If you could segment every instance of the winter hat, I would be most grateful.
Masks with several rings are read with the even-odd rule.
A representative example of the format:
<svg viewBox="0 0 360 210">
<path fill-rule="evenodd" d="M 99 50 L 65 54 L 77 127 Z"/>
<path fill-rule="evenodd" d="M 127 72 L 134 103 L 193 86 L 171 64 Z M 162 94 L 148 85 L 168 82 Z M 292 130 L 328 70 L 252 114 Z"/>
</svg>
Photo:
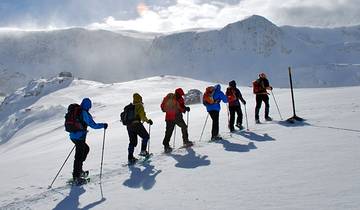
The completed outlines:
<svg viewBox="0 0 360 210">
<path fill-rule="evenodd" d="M 233 80 L 229 82 L 229 86 L 232 87 L 236 87 L 236 82 Z"/>
<path fill-rule="evenodd" d="M 182 88 L 178 88 L 175 90 L 175 94 L 180 95 L 178 96 L 182 96 L 185 95 L 183 89 Z"/>
<path fill-rule="evenodd" d="M 142 98 L 140 94 L 136 93 L 134 93 L 133 96 L 133 101 L 134 105 L 136 103 L 142 103 Z"/>
<path fill-rule="evenodd" d="M 92 103 L 90 99 L 88 98 L 84 98 L 81 103 L 81 108 L 87 111 L 92 107 Z"/>
<path fill-rule="evenodd" d="M 259 78 L 260 77 L 266 78 L 266 74 L 263 72 L 259 74 Z"/>
</svg>

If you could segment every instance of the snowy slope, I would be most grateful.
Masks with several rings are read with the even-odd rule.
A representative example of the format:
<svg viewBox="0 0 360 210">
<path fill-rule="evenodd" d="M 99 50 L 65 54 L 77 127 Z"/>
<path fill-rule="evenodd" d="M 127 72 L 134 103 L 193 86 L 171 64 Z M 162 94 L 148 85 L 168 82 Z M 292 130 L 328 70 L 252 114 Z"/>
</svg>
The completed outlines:
<svg viewBox="0 0 360 210">
<path fill-rule="evenodd" d="M 226 123 L 227 119 L 226 106 L 222 106 L 220 117 L 220 132 L 225 139 L 216 143 L 207 143 L 210 136 L 210 123 L 208 122 L 202 141 L 198 142 L 207 113 L 201 104 L 191 106 L 189 122 L 190 139 L 197 142 L 193 148 L 179 150 L 170 155 L 162 155 L 162 142 L 165 124 L 164 115 L 160 110 L 159 105 L 164 95 L 178 87 L 183 87 L 185 91 L 194 88 L 202 90 L 211 83 L 179 77 L 165 76 L 121 83 L 105 84 L 83 80 L 73 80 L 70 85 L 44 94 L 27 107 L 39 107 L 35 110 L 31 109 L 28 115 L 38 116 L 37 113 L 53 113 L 53 115 L 45 114 L 30 122 L 20 129 L 7 141 L 0 145 L 0 183 L 0 209 L 174 209 L 192 209 L 196 210 L 227 209 L 357 209 L 360 204 L 358 197 L 360 190 L 359 138 L 358 119 L 360 117 L 359 94 L 352 94 L 359 91 L 359 87 L 354 87 L 323 89 L 296 89 L 295 94 L 297 103 L 298 115 L 307 119 L 306 123 L 291 125 L 280 122 L 274 103 L 271 97 L 271 115 L 277 121 L 255 125 L 253 119 L 254 98 L 249 87 L 240 87 L 247 102 L 247 111 L 250 130 L 231 135 L 227 132 Z M 106 138 L 102 185 L 99 185 L 99 177 L 103 130 L 90 130 L 87 141 L 91 149 L 84 167 L 90 170 L 92 182 L 85 186 L 69 188 L 64 184 L 71 175 L 72 158 L 67 163 L 52 190 L 47 189 L 57 171 L 72 148 L 72 144 L 63 128 L 63 117 L 67 104 L 80 101 L 84 97 L 90 97 L 94 103 L 91 111 L 96 121 L 109 123 Z M 152 161 L 145 165 L 128 168 L 120 166 L 126 162 L 128 138 L 125 127 L 119 122 L 118 116 L 123 106 L 129 102 L 133 92 L 139 92 L 143 97 L 147 115 L 155 122 L 151 129 L 151 150 L 154 154 Z M 275 88 L 274 92 L 283 116 L 287 117 L 291 116 L 290 97 L 289 90 Z M 24 98 L 19 97 L 11 103 L 16 107 L 24 103 Z M 181 136 L 177 128 L 176 147 L 181 145 Z"/>
<path fill-rule="evenodd" d="M 0 81 L 7 81 L 6 85 L 0 82 L 0 92 L 8 94 L 27 83 L 28 80 L 57 75 L 60 71 L 71 71 L 77 77 L 104 82 L 117 82 L 143 78 L 151 76 L 167 74 L 197 78 L 209 81 L 219 81 L 226 82 L 234 77 L 241 85 L 248 86 L 261 70 L 273 76 L 273 85 L 280 87 L 287 87 L 287 67 L 291 65 L 298 74 L 299 82 L 298 87 L 320 87 L 351 86 L 360 84 L 360 68 L 358 59 L 360 55 L 360 26 L 323 29 L 285 26 L 280 27 L 260 16 L 255 15 L 248 18 L 228 25 L 222 29 L 212 30 L 197 29 L 169 34 L 141 33 L 133 31 L 119 31 L 89 30 L 78 28 L 48 31 L 12 31 L 0 30 Z M 3 76 L 3 69 L 7 69 L 10 75 L 21 74 L 20 82 L 18 77 Z M 346 69 L 338 68 L 338 65 L 347 65 Z M 339 74 L 343 76 L 343 80 L 337 79 Z"/>
</svg>

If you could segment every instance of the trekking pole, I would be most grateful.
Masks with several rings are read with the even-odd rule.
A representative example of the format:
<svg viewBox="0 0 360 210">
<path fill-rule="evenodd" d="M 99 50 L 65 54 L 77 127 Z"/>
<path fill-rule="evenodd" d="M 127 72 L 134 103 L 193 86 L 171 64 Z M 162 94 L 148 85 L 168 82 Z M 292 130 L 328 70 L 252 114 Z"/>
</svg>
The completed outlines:
<svg viewBox="0 0 360 210">
<path fill-rule="evenodd" d="M 229 106 L 227 103 L 227 111 L 228 123 L 228 127 L 230 130 L 230 117 Z"/>
<path fill-rule="evenodd" d="M 246 104 L 244 104 L 245 112 L 246 121 L 247 127 L 247 131 L 249 131 L 248 121 L 247 110 L 246 108 Z"/>
<path fill-rule="evenodd" d="M 186 124 L 188 127 L 189 123 L 189 112 L 187 112 L 187 122 Z"/>
<path fill-rule="evenodd" d="M 275 103 L 279 114 L 281 119 L 282 121 L 283 119 L 280 112 L 279 108 L 274 95 L 272 90 L 271 89 L 271 93 L 273 97 Z"/>
<path fill-rule="evenodd" d="M 175 148 L 175 144 L 176 134 L 176 125 L 175 123 L 174 132 L 173 144 L 173 148 Z"/>
<path fill-rule="evenodd" d="M 52 182 L 49 186 L 48 189 L 50 189 L 58 176 L 64 166 L 71 154 L 75 148 L 75 144 L 72 149 L 62 165 L 60 169 L 56 175 Z"/>
<path fill-rule="evenodd" d="M 203 127 L 199 141 L 200 142 L 202 138 L 205 127 L 209 116 L 209 113 L 208 113 Z"/>
<path fill-rule="evenodd" d="M 150 138 L 151 130 L 151 126 L 149 123 L 149 134 L 148 147 L 148 152 L 150 155 Z"/>
<path fill-rule="evenodd" d="M 102 177 L 102 173 L 103 161 L 104 153 L 105 139 L 106 129 L 104 129 L 103 139 L 102 152 L 101 164 L 100 171 L 100 184 L 101 182 Z"/>
</svg>

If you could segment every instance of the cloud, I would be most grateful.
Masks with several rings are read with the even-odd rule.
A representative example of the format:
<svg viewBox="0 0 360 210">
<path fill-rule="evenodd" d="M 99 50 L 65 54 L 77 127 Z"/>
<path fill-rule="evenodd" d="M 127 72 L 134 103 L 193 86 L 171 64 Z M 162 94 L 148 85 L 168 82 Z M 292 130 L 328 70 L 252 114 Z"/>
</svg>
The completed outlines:
<svg viewBox="0 0 360 210">
<path fill-rule="evenodd" d="M 220 28 L 230 23 L 238 21 L 254 14 L 263 16 L 278 25 L 316 26 L 321 27 L 334 27 L 360 24 L 360 5 L 357 0 L 244 0 L 130 0 L 75 0 L 65 0 L 61 1 L 53 0 L 38 0 L 26 1 L 0 0 L 0 27 L 7 27 L 34 28 L 38 27 L 49 28 L 76 26 L 97 29 L 119 30 L 120 29 L 144 31 L 161 32 L 177 31 L 192 28 Z"/>
<path fill-rule="evenodd" d="M 278 25 L 316 26 L 319 27 L 333 27 L 360 24 L 360 4 L 355 0 L 289 0 L 285 1 L 281 0 L 242 0 L 238 2 L 217 1 L 205 0 L 177 0 L 175 4 L 166 7 L 153 5 L 147 5 L 143 3 L 138 4 L 137 9 L 140 15 L 136 18 L 128 20 L 118 20 L 111 16 L 101 21 L 89 25 L 90 28 L 99 28 L 111 30 L 122 30 L 122 29 L 143 31 L 160 32 L 165 32 L 183 30 L 193 28 L 218 28 L 223 27 L 229 23 L 238 21 L 254 14 L 263 16 Z"/>
</svg>

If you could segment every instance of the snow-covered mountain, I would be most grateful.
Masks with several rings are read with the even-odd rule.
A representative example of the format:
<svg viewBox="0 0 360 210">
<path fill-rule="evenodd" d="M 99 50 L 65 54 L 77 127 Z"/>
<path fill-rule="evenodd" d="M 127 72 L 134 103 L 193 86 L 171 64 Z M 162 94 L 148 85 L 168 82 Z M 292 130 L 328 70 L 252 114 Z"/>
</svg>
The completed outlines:
<svg viewBox="0 0 360 210">
<path fill-rule="evenodd" d="M 155 34 L 143 34 L 132 31 L 114 32 L 100 30 L 88 30 L 77 28 L 63 30 L 30 32 L 0 31 L 0 70 L 4 69 L 13 74 L 17 72 L 22 75 L 24 79 L 54 76 L 63 71 L 71 71 L 77 77 L 104 82 L 124 81 L 158 75 L 168 74 L 199 78 L 206 80 L 226 82 L 231 79 L 236 79 L 239 84 L 248 86 L 256 78 L 258 73 L 263 71 L 267 73 L 273 85 L 279 87 L 288 87 L 287 70 L 289 65 L 294 68 L 295 83 L 296 87 L 322 87 L 360 85 L 360 68 L 358 59 L 360 55 L 360 26 L 336 28 L 330 29 L 295 27 L 288 26 L 278 27 L 263 17 L 254 15 L 244 20 L 230 24 L 219 30 L 197 30 L 163 35 Z M 21 84 L 5 88 L 1 88 L 1 92 L 9 93 L 8 89 L 13 89 Z"/>
<path fill-rule="evenodd" d="M 124 36 L 120 34 L 107 31 L 99 30 L 94 31 L 77 28 L 62 30 L 25 32 L 19 31 L 0 31 L 0 68 L 5 69 L 9 72 L 13 73 L 17 72 L 22 75 L 25 75 L 26 83 L 31 79 L 54 76 L 63 71 L 68 71 L 73 72 L 76 77 L 86 78 L 105 82 L 124 81 L 137 78 L 148 74 L 143 71 L 144 67 L 142 61 L 145 56 L 145 51 L 151 42 L 146 39 L 140 39 Z M 7 92 L 5 88 L 3 92 Z"/>
<path fill-rule="evenodd" d="M 258 72 L 264 71 L 270 75 L 273 86 L 288 87 L 287 70 L 289 66 L 293 67 L 297 78 L 295 84 L 299 87 L 321 87 L 360 85 L 360 71 L 358 59 L 360 55 L 360 26 L 337 29 L 318 29 L 287 27 L 278 27 L 266 19 L 260 16 L 253 16 L 246 19 L 229 25 L 219 30 L 200 32 L 189 32 L 160 37 L 154 40 L 151 53 L 154 57 L 154 69 L 165 69 L 172 74 L 177 74 L 220 81 L 238 80 L 241 85 L 249 85 L 257 76 Z M 339 74 L 343 79 L 339 80 Z"/>
<path fill-rule="evenodd" d="M 290 125 L 280 120 L 274 101 L 270 99 L 270 114 L 274 118 L 274 122 L 265 122 L 259 125 L 254 124 L 254 109 L 255 100 L 250 87 L 239 87 L 247 103 L 246 108 L 242 105 L 245 126 L 248 118 L 249 130 L 230 134 L 227 127 L 227 109 L 224 103 L 220 114 L 220 133 L 225 139 L 209 144 L 211 125 L 210 118 L 205 126 L 207 112 L 202 104 L 191 105 L 189 116 L 189 136 L 196 144 L 190 149 L 178 149 L 168 156 L 162 153 L 163 148 L 162 143 L 165 127 L 164 115 L 159 106 L 164 96 L 181 86 L 186 92 L 191 89 L 203 90 L 212 83 L 175 76 L 163 76 L 121 83 L 105 84 L 91 81 L 57 77 L 50 79 L 36 80 L 7 98 L 0 111 L 0 129 L 1 137 L 9 137 L 0 143 L 0 209 L 54 209 L 58 210 L 77 209 L 123 209 L 176 210 L 261 209 L 265 210 L 284 209 L 316 209 L 320 210 L 359 209 L 360 181 L 358 177 L 360 171 L 360 147 L 358 121 L 360 116 L 359 95 L 353 93 L 359 91 L 360 87 L 296 89 L 295 94 L 298 115 L 306 119 L 305 122 Z M 46 188 L 49 185 L 73 146 L 63 126 L 66 108 L 70 103 L 79 102 L 85 97 L 90 97 L 93 102 L 91 113 L 96 121 L 110 123 L 105 135 L 104 162 L 101 183 L 99 178 L 104 130 L 89 130 L 87 141 L 91 149 L 84 166 L 90 173 L 91 183 L 81 187 L 70 187 L 65 184 L 71 175 L 73 159 L 73 153 L 50 190 Z M 142 95 L 147 116 L 155 122 L 151 127 L 150 150 L 154 155 L 150 162 L 132 167 L 121 166 L 126 163 L 128 139 L 126 128 L 119 121 L 119 114 L 124 106 L 130 102 L 135 91 Z M 274 88 L 274 92 L 283 117 L 290 117 L 292 113 L 289 89 Z M 177 128 L 175 148 L 181 147 L 181 131 Z M 202 128 L 206 128 L 200 142 Z M 137 155 L 140 146 L 135 149 Z"/>
</svg>

